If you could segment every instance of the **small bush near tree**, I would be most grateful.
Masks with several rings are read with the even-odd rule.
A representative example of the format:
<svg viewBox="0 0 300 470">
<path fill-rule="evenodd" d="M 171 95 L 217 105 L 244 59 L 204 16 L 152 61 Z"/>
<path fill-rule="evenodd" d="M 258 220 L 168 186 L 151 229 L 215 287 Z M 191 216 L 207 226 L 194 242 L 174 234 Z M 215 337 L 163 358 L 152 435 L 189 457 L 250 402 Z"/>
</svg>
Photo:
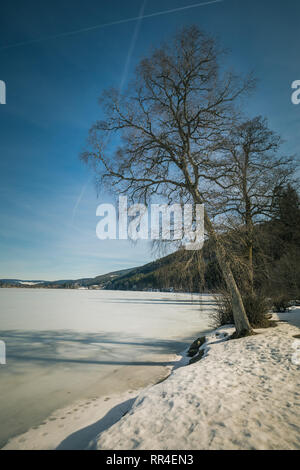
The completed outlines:
<svg viewBox="0 0 300 470">
<path fill-rule="evenodd" d="M 250 324 L 253 328 L 267 328 L 274 325 L 270 320 L 271 316 L 270 313 L 271 305 L 268 299 L 255 293 L 247 293 L 242 295 L 245 308 Z M 230 294 L 225 290 L 216 296 L 215 294 L 216 306 L 212 316 L 213 326 L 217 328 L 226 325 L 233 324 L 232 304 Z"/>
<path fill-rule="evenodd" d="M 290 305 L 290 298 L 286 294 L 282 294 L 277 296 L 273 299 L 273 311 L 276 312 L 281 313 L 285 312 L 289 309 Z"/>
</svg>

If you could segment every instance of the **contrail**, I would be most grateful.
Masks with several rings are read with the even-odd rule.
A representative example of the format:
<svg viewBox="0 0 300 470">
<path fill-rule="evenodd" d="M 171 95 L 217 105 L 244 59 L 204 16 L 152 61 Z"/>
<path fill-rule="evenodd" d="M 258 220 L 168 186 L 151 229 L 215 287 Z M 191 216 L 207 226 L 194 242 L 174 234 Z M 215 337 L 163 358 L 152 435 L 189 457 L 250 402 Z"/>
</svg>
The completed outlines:
<svg viewBox="0 0 300 470">
<path fill-rule="evenodd" d="M 26 41 L 13 44 L 0 46 L 0 51 L 3 50 L 34 44 L 53 39 L 56 39 L 73 35 L 91 31 L 114 25 L 122 24 L 139 20 L 168 14 L 186 10 L 214 4 L 223 2 L 225 0 L 210 0 L 212 1 L 203 2 L 176 8 L 145 15 L 110 22 L 96 25 L 92 26 L 51 36 Z"/>
<path fill-rule="evenodd" d="M 144 18 L 144 12 L 147 1 L 148 0 L 144 0 L 141 6 L 138 19 L 136 24 L 132 38 L 128 52 L 121 82 L 119 90 L 121 94 L 127 77 L 131 59 L 135 46 L 138 36 L 142 19 Z"/>
<path fill-rule="evenodd" d="M 131 59 L 140 29 L 141 21 L 143 19 L 143 15 L 147 0 L 143 0 L 139 13 L 138 19 L 135 27 L 128 51 L 124 68 L 121 81 L 119 88 L 120 93 L 122 92 L 128 73 L 129 68 Z M 72 220 L 71 222 L 73 226 L 75 216 L 84 194 L 88 186 L 90 180 L 90 176 L 87 181 L 83 186 L 74 206 L 72 214 Z M 106 142 L 109 140 L 110 135 L 107 135 Z"/>
<path fill-rule="evenodd" d="M 87 188 L 90 178 L 90 176 L 87 181 L 83 186 L 79 195 L 73 208 L 73 209 L 71 222 L 73 226 L 73 224 L 77 209 L 80 204 L 84 194 Z"/>
</svg>

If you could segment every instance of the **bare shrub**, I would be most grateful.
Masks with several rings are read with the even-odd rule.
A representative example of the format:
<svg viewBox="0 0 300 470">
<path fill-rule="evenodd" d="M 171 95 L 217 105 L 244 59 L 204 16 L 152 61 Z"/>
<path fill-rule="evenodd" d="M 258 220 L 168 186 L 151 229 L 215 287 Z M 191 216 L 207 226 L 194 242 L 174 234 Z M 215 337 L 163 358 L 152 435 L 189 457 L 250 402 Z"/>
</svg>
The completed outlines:
<svg viewBox="0 0 300 470">
<path fill-rule="evenodd" d="M 289 309 L 290 305 L 290 298 L 286 294 L 282 294 L 273 298 L 273 311 L 276 312 L 280 313 L 285 312 Z"/>
<path fill-rule="evenodd" d="M 232 308 L 231 303 L 231 298 L 228 292 L 224 289 L 218 294 L 214 294 L 214 299 L 216 303 L 216 306 L 213 311 L 211 315 L 212 327 L 217 328 L 226 325 L 233 325 L 234 323 Z"/>
<path fill-rule="evenodd" d="M 242 296 L 247 316 L 249 320 L 250 324 L 253 328 L 266 328 L 272 326 L 269 313 L 270 311 L 270 301 L 265 298 L 254 293 L 247 293 Z M 218 328 L 225 325 L 233 324 L 232 302 L 229 294 L 225 289 L 219 294 L 215 296 L 216 306 L 212 316 L 212 322 L 214 327 Z"/>
</svg>

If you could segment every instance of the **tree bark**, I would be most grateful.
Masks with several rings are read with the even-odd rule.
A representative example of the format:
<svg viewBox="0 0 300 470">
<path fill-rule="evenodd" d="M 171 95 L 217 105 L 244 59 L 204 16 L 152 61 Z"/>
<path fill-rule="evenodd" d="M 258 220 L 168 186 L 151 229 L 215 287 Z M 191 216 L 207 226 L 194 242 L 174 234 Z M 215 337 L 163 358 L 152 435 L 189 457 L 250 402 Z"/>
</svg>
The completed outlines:
<svg viewBox="0 0 300 470">
<path fill-rule="evenodd" d="M 234 321 L 236 329 L 237 336 L 240 337 L 251 334 L 252 330 L 249 321 L 247 317 L 242 298 L 233 275 L 229 262 L 227 259 L 225 249 L 220 241 L 218 236 L 205 210 L 205 225 L 208 232 L 210 236 L 213 240 L 215 245 L 216 253 L 217 260 L 221 269 L 222 273 L 228 289 L 230 293 L 232 301 L 232 306 Z"/>
<path fill-rule="evenodd" d="M 251 209 L 251 202 L 250 198 L 248 194 L 247 185 L 247 172 L 245 172 L 244 181 L 244 187 L 243 191 L 245 202 L 246 212 L 245 216 L 246 220 L 246 227 L 247 253 L 248 263 L 250 291 L 252 295 L 254 292 L 254 282 L 253 259 L 253 223 Z M 247 166 L 249 158 L 247 154 Z"/>
</svg>

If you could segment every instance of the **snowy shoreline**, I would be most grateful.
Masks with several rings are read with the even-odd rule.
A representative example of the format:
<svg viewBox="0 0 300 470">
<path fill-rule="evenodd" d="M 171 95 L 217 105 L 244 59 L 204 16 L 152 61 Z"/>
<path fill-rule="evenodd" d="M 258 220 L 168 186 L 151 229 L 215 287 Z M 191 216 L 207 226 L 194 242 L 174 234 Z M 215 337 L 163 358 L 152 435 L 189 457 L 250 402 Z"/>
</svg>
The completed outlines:
<svg viewBox="0 0 300 470">
<path fill-rule="evenodd" d="M 295 349 L 295 336 L 299 334 L 300 320 L 300 307 L 277 317 L 281 322 L 274 328 L 256 331 L 258 335 L 229 342 L 220 333 L 230 333 L 234 330 L 229 327 L 222 328 L 207 335 L 204 357 L 198 362 L 187 367 L 179 367 L 188 364 L 189 358 L 177 356 L 177 363 L 166 380 L 134 393 L 112 396 L 110 401 L 96 400 L 92 404 L 80 403 L 75 407 L 58 411 L 54 419 L 38 429 L 31 429 L 26 433 L 11 440 L 3 449 L 101 449 L 117 450 L 128 449 L 185 450 L 208 449 L 216 450 L 223 449 L 300 449 L 300 401 L 299 378 L 300 366 L 292 360 Z M 63 419 L 64 427 L 59 427 Z"/>
<path fill-rule="evenodd" d="M 264 330 L 256 330 L 257 335 L 233 341 L 225 341 L 214 333 L 209 336 L 203 359 L 196 364 L 176 370 L 167 381 L 141 393 L 129 413 L 109 429 L 95 438 L 90 447 L 103 450 L 143 449 L 170 450 L 195 450 L 199 449 L 220 450 L 251 450 L 300 449 L 300 420 L 299 353 L 295 354 L 295 348 L 300 347 L 295 338 L 299 334 L 300 318 L 300 308 L 296 308 L 288 313 L 279 316 L 283 323 L 278 323 L 277 327 Z M 232 329 L 225 328 L 226 333 L 231 333 Z"/>
<path fill-rule="evenodd" d="M 152 382 L 147 387 L 131 390 L 121 393 L 113 393 L 106 397 L 105 396 L 90 398 L 83 400 L 79 400 L 66 407 L 57 410 L 38 426 L 33 427 L 24 433 L 11 438 L 8 442 L 1 450 L 75 450 L 90 448 L 90 444 L 98 434 L 110 427 L 121 419 L 131 408 L 138 396 L 156 384 Z M 161 377 L 158 383 L 162 383 L 171 375 L 172 366 L 165 366 L 165 375 Z M 177 355 L 170 355 L 170 359 L 179 363 L 182 358 Z"/>
<path fill-rule="evenodd" d="M 120 404 L 124 393 L 132 391 L 131 397 L 135 397 L 139 390 L 162 379 L 173 365 L 177 354 L 200 333 L 204 334 L 209 329 L 210 313 L 214 306 L 212 296 L 184 294 L 78 290 L 2 289 L 0 302 L 1 316 L 0 339 L 6 343 L 7 364 L 1 368 L 0 381 L 1 396 L 0 411 L 0 447 L 5 446 L 9 440 L 35 427 L 42 448 L 48 444 L 53 428 L 53 424 L 57 424 L 57 434 L 62 440 L 55 439 L 51 445 L 55 447 L 69 434 L 100 419 L 102 408 L 104 414 L 109 411 L 109 404 L 120 396 Z M 58 411 L 69 407 L 68 411 L 57 418 Z M 47 429 L 51 417 L 51 432 Z M 30 448 L 31 442 L 25 441 Z M 93 412 L 89 418 L 89 410 Z"/>
</svg>

